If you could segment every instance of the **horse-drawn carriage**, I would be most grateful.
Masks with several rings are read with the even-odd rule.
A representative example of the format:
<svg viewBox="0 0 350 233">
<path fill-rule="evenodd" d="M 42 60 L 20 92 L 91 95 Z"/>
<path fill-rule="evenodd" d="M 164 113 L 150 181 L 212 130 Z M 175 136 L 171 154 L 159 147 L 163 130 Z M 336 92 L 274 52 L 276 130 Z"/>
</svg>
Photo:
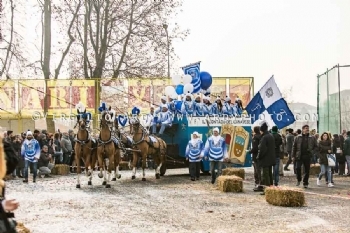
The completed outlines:
<svg viewBox="0 0 350 233">
<path fill-rule="evenodd" d="M 154 135 L 150 135 L 148 130 L 143 125 L 139 116 L 129 117 L 128 121 L 129 125 L 119 126 L 119 118 L 113 110 L 104 106 L 101 110 L 99 136 L 97 142 L 93 140 L 88 124 L 89 117 L 85 109 L 78 109 L 79 114 L 77 120 L 78 131 L 76 141 L 75 152 L 76 156 L 78 177 L 77 182 L 77 188 L 80 188 L 80 158 L 84 159 L 86 174 L 89 178 L 88 186 L 92 184 L 91 182 L 93 170 L 97 161 L 99 166 L 99 177 L 104 179 L 102 184 L 109 188 L 110 176 L 114 172 L 113 181 L 121 177 L 119 173 L 119 164 L 123 159 L 132 163 L 133 168 L 132 179 L 135 179 L 137 165 L 140 157 L 142 162 L 143 175 L 142 180 L 145 181 L 145 172 L 147 161 L 151 160 L 149 164 L 154 164 L 156 179 L 165 174 L 167 168 L 175 168 L 188 167 L 185 156 L 186 146 L 194 131 L 198 132 L 204 143 L 211 134 L 211 127 L 217 127 L 221 128 L 221 133 L 225 138 L 227 144 L 230 161 L 226 166 L 251 167 L 251 157 L 247 150 L 250 144 L 251 136 L 251 123 L 250 118 L 240 118 L 204 117 L 193 117 L 180 115 L 175 115 L 172 126 L 166 129 L 163 135 L 159 136 Z M 203 160 L 201 166 L 202 172 L 208 173 L 210 169 L 208 161 Z"/>
</svg>

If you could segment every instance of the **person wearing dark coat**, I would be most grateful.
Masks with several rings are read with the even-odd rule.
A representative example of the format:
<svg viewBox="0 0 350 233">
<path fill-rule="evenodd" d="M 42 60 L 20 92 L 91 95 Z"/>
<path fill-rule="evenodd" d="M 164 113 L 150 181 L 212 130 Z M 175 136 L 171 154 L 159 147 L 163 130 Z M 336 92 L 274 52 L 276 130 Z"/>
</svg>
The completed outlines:
<svg viewBox="0 0 350 233">
<path fill-rule="evenodd" d="M 288 169 L 289 166 L 292 162 L 292 149 L 294 141 L 293 129 L 288 129 L 288 134 L 286 136 L 286 148 L 288 155 L 288 160 L 284 168 L 285 171 L 289 171 L 291 169 Z"/>
<path fill-rule="evenodd" d="M 260 127 L 260 131 L 262 135 L 260 140 L 258 153 L 257 160 L 262 170 L 262 179 L 264 187 L 265 188 L 270 186 L 273 185 L 273 181 L 272 170 L 273 166 L 276 164 L 275 147 L 275 140 L 273 136 L 268 132 L 268 125 L 264 122 Z M 264 195 L 264 193 L 261 194 Z"/>
<path fill-rule="evenodd" d="M 258 153 L 258 147 L 261 139 L 260 128 L 259 126 L 255 126 L 253 129 L 253 133 L 254 135 L 252 139 L 252 147 L 249 153 L 251 153 L 253 157 L 252 159 L 253 161 L 254 172 L 255 184 L 256 185 L 254 189 L 252 189 L 256 192 L 264 191 L 263 190 L 261 174 L 261 169 L 259 166 L 257 159 L 256 160 Z"/>
<path fill-rule="evenodd" d="M 274 185 L 277 186 L 278 186 L 279 180 L 279 174 L 280 158 L 280 154 L 284 152 L 282 151 L 281 153 L 281 148 L 283 141 L 282 142 L 282 137 L 278 132 L 278 128 L 277 126 L 273 126 L 272 129 L 272 134 L 275 140 L 275 154 L 276 164 L 274 165 L 273 174 Z"/>
<path fill-rule="evenodd" d="M 347 164 L 347 167 L 348 171 L 347 176 L 350 176 L 350 131 L 348 131 L 347 134 L 347 138 L 344 140 L 343 153 L 345 156 Z"/>
<path fill-rule="evenodd" d="M 340 176 L 343 176 L 345 173 L 345 165 L 346 159 L 343 153 L 343 146 L 344 144 L 338 134 L 334 134 L 333 137 L 333 143 L 332 150 L 334 155 L 335 153 L 336 157 L 336 165 L 334 169 L 335 171 L 335 173 L 339 173 Z"/>
<path fill-rule="evenodd" d="M 320 140 L 318 144 L 319 149 L 319 163 L 321 167 L 321 171 L 317 179 L 317 185 L 320 186 L 321 184 L 321 180 L 323 175 L 326 175 L 326 180 L 330 180 L 332 181 L 332 174 L 331 167 L 328 166 L 328 161 L 327 154 L 331 153 L 331 145 L 332 143 L 329 137 L 328 133 L 324 132 L 321 136 Z M 332 187 L 334 186 L 331 181 L 329 184 L 328 182 L 328 187 Z"/>
<path fill-rule="evenodd" d="M 304 188 L 308 188 L 309 182 L 309 176 L 311 161 L 312 156 L 316 153 L 318 153 L 318 149 L 317 142 L 315 137 L 309 134 L 309 126 L 305 124 L 302 128 L 302 134 L 297 136 L 294 141 L 292 153 L 294 161 L 296 161 L 297 184 L 295 185 L 299 186 L 301 182 L 302 178 L 301 171 L 302 166 L 304 166 L 305 171 L 303 180 L 303 184 Z"/>
</svg>

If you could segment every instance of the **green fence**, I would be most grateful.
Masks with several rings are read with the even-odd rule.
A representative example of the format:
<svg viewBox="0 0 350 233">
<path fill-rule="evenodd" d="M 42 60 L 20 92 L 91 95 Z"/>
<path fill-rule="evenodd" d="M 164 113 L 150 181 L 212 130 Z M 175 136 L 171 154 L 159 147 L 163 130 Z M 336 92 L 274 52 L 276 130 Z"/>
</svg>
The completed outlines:
<svg viewBox="0 0 350 233">
<path fill-rule="evenodd" d="M 317 85 L 318 97 L 317 101 L 318 121 L 318 132 L 331 132 L 332 134 L 339 133 L 343 130 L 350 130 L 350 65 L 336 65 L 322 74 L 317 76 Z"/>
</svg>

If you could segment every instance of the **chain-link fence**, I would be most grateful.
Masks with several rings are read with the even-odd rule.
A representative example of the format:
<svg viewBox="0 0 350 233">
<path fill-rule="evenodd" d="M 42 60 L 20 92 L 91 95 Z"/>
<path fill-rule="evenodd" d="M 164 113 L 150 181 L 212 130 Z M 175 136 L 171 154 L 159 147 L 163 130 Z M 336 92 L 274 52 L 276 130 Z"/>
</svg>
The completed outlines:
<svg viewBox="0 0 350 233">
<path fill-rule="evenodd" d="M 343 130 L 350 130 L 350 115 L 349 117 L 350 109 L 350 65 L 344 65 L 342 66 L 338 64 L 322 74 L 317 76 L 318 99 L 317 100 L 318 122 L 318 132 L 331 132 L 332 134 L 339 133 Z"/>
</svg>

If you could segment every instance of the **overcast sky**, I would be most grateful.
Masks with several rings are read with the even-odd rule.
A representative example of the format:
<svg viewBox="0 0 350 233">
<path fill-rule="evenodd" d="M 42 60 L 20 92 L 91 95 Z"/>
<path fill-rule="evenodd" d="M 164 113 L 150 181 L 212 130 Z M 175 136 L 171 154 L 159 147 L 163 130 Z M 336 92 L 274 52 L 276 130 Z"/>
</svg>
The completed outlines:
<svg viewBox="0 0 350 233">
<path fill-rule="evenodd" d="M 321 74 L 338 63 L 350 65 L 350 0 L 309 0 L 305 1 L 295 0 L 291 1 L 283 0 L 221 0 L 217 1 L 211 0 L 186 0 L 183 7 L 183 12 L 176 20 L 181 26 L 191 29 L 189 37 L 183 42 L 175 42 L 174 46 L 180 58 L 178 67 L 202 60 L 201 69 L 210 72 L 212 76 L 223 77 L 254 77 L 255 83 L 255 91 L 259 90 L 273 73 L 281 91 L 293 87 L 293 94 L 291 98 L 294 102 L 303 102 L 317 106 L 317 74 Z M 342 88 L 350 88 L 350 68 L 346 68 L 347 72 L 342 72 Z M 345 75 L 349 81 L 345 84 Z"/>
</svg>

